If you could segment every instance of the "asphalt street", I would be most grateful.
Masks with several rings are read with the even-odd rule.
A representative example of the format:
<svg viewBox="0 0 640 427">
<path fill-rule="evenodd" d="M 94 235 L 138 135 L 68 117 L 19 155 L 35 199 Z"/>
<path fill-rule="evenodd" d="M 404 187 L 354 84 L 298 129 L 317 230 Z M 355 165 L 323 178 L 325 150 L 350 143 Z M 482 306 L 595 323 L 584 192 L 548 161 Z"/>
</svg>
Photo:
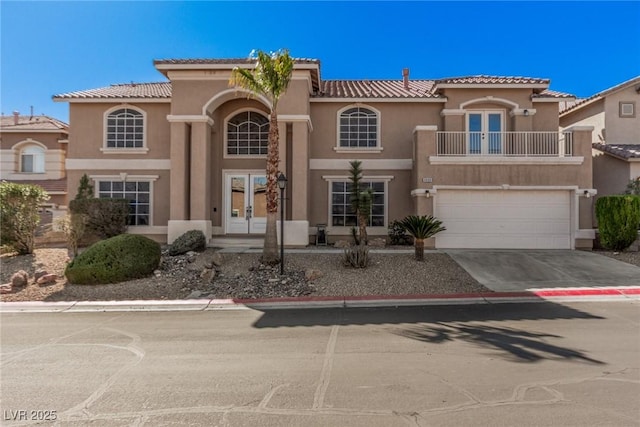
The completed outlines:
<svg viewBox="0 0 640 427">
<path fill-rule="evenodd" d="M 1 425 L 124 426 L 204 425 L 213 426 L 640 426 L 640 302 L 631 301 L 442 306 L 366 309 L 260 310 L 245 309 L 187 312 L 5 313 L 0 316 Z"/>
</svg>

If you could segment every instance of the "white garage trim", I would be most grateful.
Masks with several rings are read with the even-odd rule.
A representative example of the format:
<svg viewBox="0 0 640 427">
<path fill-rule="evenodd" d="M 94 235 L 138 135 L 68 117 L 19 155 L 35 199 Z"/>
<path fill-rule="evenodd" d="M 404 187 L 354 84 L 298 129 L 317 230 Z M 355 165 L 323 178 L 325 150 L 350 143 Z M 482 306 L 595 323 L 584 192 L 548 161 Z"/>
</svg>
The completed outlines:
<svg viewBox="0 0 640 427">
<path fill-rule="evenodd" d="M 443 222 L 447 230 L 436 235 L 436 248 L 566 249 L 574 249 L 578 220 L 578 188 L 574 186 L 548 187 L 540 186 L 530 187 L 502 185 L 498 186 L 465 187 L 461 186 L 437 186 L 433 204 L 434 215 Z"/>
</svg>

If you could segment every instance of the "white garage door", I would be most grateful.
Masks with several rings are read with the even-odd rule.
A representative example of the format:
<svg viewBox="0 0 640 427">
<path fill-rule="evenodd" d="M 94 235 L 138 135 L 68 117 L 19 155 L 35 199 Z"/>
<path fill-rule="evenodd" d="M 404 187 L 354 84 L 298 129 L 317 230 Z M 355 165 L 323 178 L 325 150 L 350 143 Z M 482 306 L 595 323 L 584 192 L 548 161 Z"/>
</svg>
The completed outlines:
<svg viewBox="0 0 640 427">
<path fill-rule="evenodd" d="M 435 201 L 435 216 L 442 221 L 447 230 L 436 235 L 436 248 L 498 248 L 521 249 L 570 249 L 571 208 L 569 191 L 523 191 L 501 190 L 492 191 L 462 190 L 438 190 Z"/>
</svg>

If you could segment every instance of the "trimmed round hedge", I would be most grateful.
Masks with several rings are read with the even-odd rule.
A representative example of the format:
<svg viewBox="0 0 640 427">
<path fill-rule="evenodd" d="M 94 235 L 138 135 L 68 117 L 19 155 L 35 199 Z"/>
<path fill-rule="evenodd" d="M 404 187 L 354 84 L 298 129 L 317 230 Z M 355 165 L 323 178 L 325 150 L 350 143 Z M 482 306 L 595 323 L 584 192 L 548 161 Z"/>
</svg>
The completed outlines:
<svg viewBox="0 0 640 427">
<path fill-rule="evenodd" d="M 158 243 L 144 236 L 128 234 L 123 234 L 99 242 L 93 245 L 74 259 L 65 269 L 65 274 L 70 283 L 77 284 L 98 284 L 115 283 L 143 277 L 150 275 L 159 265 L 161 257 L 161 249 Z"/>
</svg>

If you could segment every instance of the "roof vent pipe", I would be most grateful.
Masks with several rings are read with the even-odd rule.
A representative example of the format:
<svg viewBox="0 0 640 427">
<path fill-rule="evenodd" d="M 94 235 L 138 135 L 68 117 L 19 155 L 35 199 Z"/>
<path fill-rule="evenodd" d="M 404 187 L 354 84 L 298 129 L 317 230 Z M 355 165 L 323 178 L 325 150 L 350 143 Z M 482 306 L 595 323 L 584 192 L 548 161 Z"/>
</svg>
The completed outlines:
<svg viewBox="0 0 640 427">
<path fill-rule="evenodd" d="M 402 72 L 403 74 L 403 78 L 404 88 L 407 90 L 409 90 L 409 68 L 404 68 Z"/>
<path fill-rule="evenodd" d="M 17 111 L 13 111 L 14 121 L 14 125 L 18 125 L 19 123 L 19 112 Z"/>
</svg>

